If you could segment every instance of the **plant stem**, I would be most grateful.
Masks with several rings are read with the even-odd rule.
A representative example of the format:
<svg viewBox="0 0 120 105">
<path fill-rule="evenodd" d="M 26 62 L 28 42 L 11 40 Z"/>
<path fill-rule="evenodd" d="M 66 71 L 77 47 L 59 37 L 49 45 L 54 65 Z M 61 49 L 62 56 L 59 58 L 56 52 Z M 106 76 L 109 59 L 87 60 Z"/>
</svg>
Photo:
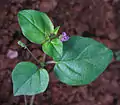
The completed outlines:
<svg viewBox="0 0 120 105">
<path fill-rule="evenodd" d="M 27 50 L 32 56 L 36 61 L 38 64 L 39 62 L 37 59 L 28 48 L 27 46 L 26 48 Z"/>
<path fill-rule="evenodd" d="M 19 41 L 18 42 L 18 46 L 19 44 L 22 48 L 27 49 L 27 50 L 37 62 L 38 64 L 39 62 L 37 59 L 32 53 L 27 46 L 27 44 L 26 46 L 23 42 Z"/>
<path fill-rule="evenodd" d="M 46 60 L 46 54 L 44 52 L 43 58 L 43 62 L 47 61 Z"/>
<path fill-rule="evenodd" d="M 25 95 L 24 96 L 25 105 L 27 105 L 27 99 Z"/>
<path fill-rule="evenodd" d="M 57 63 L 55 61 L 47 61 L 46 64 L 50 64 Z"/>
<path fill-rule="evenodd" d="M 30 105 L 33 105 L 34 100 L 35 96 L 34 94 L 31 98 L 30 103 Z"/>
</svg>

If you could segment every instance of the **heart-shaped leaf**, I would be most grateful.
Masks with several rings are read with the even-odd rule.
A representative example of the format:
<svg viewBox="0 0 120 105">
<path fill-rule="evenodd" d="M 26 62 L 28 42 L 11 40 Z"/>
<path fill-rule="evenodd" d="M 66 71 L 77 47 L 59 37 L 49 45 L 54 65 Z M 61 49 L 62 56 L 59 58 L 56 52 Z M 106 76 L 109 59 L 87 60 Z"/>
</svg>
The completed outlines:
<svg viewBox="0 0 120 105">
<path fill-rule="evenodd" d="M 63 53 L 63 43 L 59 40 L 61 39 L 56 38 L 43 44 L 42 47 L 43 51 L 48 55 L 52 57 L 53 57 L 54 61 L 57 57 L 57 59 L 61 58 L 61 57 Z"/>
<path fill-rule="evenodd" d="M 38 11 L 32 10 L 23 10 L 18 13 L 18 18 L 20 26 L 25 37 L 32 42 L 39 44 L 40 44 L 46 40 L 49 39 L 50 34 L 53 33 L 54 29 L 54 27 L 51 21 L 48 16 L 44 13 Z"/>
<path fill-rule="evenodd" d="M 60 80 L 61 81 L 69 85 L 83 85 L 88 84 L 97 78 L 106 68 L 111 61 L 112 59 L 113 54 L 112 51 L 107 48 L 102 44 L 94 40 L 89 38 L 85 38 L 78 36 L 73 36 L 66 42 L 64 42 L 63 47 L 63 55 L 60 60 L 59 62 L 58 60 L 54 68 L 54 71 L 56 75 Z"/>
<path fill-rule="evenodd" d="M 36 65 L 30 62 L 21 62 L 17 64 L 12 73 L 12 77 L 13 85 L 14 96 L 23 95 L 34 95 L 45 91 L 48 85 L 49 80 L 49 76 L 46 70 L 44 69 L 38 69 Z"/>
</svg>

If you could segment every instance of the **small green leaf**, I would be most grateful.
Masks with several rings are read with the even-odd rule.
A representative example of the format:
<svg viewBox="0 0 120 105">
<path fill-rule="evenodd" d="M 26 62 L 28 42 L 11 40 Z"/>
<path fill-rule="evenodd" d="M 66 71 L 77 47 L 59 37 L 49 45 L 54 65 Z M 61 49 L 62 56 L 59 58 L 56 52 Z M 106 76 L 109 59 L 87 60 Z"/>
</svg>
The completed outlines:
<svg viewBox="0 0 120 105">
<path fill-rule="evenodd" d="M 24 48 L 26 48 L 26 46 L 23 42 L 19 41 L 18 40 L 18 45 L 19 45 Z"/>
<path fill-rule="evenodd" d="M 57 34 L 59 30 L 60 26 L 58 26 L 54 29 L 53 34 L 57 35 Z"/>
<path fill-rule="evenodd" d="M 45 41 L 45 40 L 49 38 L 50 34 L 53 33 L 54 29 L 54 27 L 51 21 L 48 16 L 44 13 L 38 11 L 32 10 L 23 10 L 18 13 L 18 18 L 20 26 L 25 37 L 32 42 L 39 44 L 40 44 Z"/>
<path fill-rule="evenodd" d="M 52 59 L 56 59 L 57 57 L 57 59 L 61 58 L 63 51 L 63 43 L 59 40 L 61 39 L 56 38 L 51 41 L 49 41 L 43 44 L 42 47 L 43 51 L 48 55 L 52 57 L 54 58 Z"/>
<path fill-rule="evenodd" d="M 69 85 L 83 85 L 91 83 L 94 80 L 103 72 L 111 61 L 112 59 L 113 54 L 111 50 L 107 48 L 102 44 L 92 39 L 88 38 L 86 38 L 78 36 L 72 36 L 68 41 L 64 42 L 63 47 L 63 55 L 56 64 L 54 68 L 54 71 L 59 80 Z"/>
<path fill-rule="evenodd" d="M 17 64 L 12 73 L 12 77 L 13 85 L 14 96 L 23 95 L 34 95 L 45 91 L 48 85 L 49 80 L 49 76 L 46 70 L 41 68 L 42 69 L 38 69 L 36 65 L 30 62 L 21 62 Z"/>
</svg>

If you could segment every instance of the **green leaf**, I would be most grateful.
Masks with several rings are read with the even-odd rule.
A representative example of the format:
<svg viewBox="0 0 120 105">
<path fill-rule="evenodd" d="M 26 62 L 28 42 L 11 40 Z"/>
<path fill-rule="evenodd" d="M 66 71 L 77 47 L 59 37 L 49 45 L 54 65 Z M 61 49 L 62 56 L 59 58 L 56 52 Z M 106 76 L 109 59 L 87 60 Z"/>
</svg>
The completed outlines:
<svg viewBox="0 0 120 105">
<path fill-rule="evenodd" d="M 54 27 L 51 21 L 48 16 L 44 13 L 38 11 L 32 10 L 23 10 L 18 13 L 18 18 L 20 26 L 25 37 L 32 42 L 39 44 L 40 44 L 45 41 L 45 40 L 49 38 L 48 35 L 49 37 L 52 32 L 53 34 L 54 28 Z"/>
<path fill-rule="evenodd" d="M 64 42 L 63 47 L 63 55 L 60 60 L 59 62 L 58 60 L 54 68 L 54 71 L 59 80 L 69 85 L 83 85 L 91 83 L 94 80 L 103 72 L 111 61 L 112 59 L 113 54 L 112 51 L 107 48 L 102 44 L 92 39 L 88 38 L 86 38 L 78 36 L 73 36 L 66 42 Z"/>
<path fill-rule="evenodd" d="M 19 45 L 24 48 L 26 49 L 26 46 L 23 42 L 19 41 L 18 40 L 18 45 Z"/>
<path fill-rule="evenodd" d="M 53 33 L 54 33 L 56 36 L 59 30 L 60 26 L 58 26 L 54 29 Z"/>
<path fill-rule="evenodd" d="M 34 95 L 45 91 L 48 85 L 49 80 L 49 76 L 46 70 L 41 68 L 42 69 L 38 69 L 36 65 L 30 62 L 21 62 L 17 64 L 12 73 L 12 77 L 13 85 L 14 96 L 23 95 Z"/>
<path fill-rule="evenodd" d="M 61 57 L 63 53 L 63 43 L 59 40 L 61 39 L 56 38 L 51 41 L 49 41 L 43 44 L 42 47 L 43 51 L 48 55 L 52 57 L 54 58 L 52 59 L 56 59 L 57 57 L 57 59 L 61 58 Z"/>
</svg>

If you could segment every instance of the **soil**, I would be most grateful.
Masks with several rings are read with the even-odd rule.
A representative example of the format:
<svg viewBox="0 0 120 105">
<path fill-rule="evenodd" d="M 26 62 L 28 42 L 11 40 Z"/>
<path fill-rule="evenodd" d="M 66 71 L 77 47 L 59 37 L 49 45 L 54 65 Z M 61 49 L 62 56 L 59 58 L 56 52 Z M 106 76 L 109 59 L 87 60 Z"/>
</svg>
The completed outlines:
<svg viewBox="0 0 120 105">
<path fill-rule="evenodd" d="M 91 37 L 103 43 L 107 46 L 114 51 L 120 50 L 120 0 L 12 0 L 8 1 L 2 0 L 0 2 L 0 41 L 0 105 L 24 105 L 24 100 L 23 96 L 18 97 L 14 97 L 13 94 L 11 77 L 11 73 L 16 64 L 22 60 L 26 61 L 30 60 L 30 61 L 34 62 L 33 58 L 30 55 L 26 50 L 24 50 L 17 45 L 17 41 L 20 40 L 29 45 L 30 50 L 34 53 L 35 56 L 41 60 L 43 53 L 40 46 L 34 44 L 30 44 L 30 43 L 22 34 L 20 28 L 18 24 L 17 15 L 18 11 L 25 9 L 33 9 L 41 11 L 47 13 L 55 25 L 56 26 L 60 25 L 61 27 L 59 33 L 64 31 L 70 36 L 75 35 L 79 35 Z M 120 62 L 113 60 L 104 73 L 100 76 L 95 81 L 88 85 L 84 86 L 74 87 L 66 85 L 58 81 L 54 75 L 52 71 L 53 65 L 47 67 L 50 73 L 50 81 L 48 89 L 43 94 L 36 95 L 34 105 L 120 105 Z M 18 56 L 11 59 L 7 55 L 10 50 L 18 52 Z M 31 97 L 27 97 L 28 101 Z M 51 59 L 48 56 L 47 59 Z"/>
</svg>

